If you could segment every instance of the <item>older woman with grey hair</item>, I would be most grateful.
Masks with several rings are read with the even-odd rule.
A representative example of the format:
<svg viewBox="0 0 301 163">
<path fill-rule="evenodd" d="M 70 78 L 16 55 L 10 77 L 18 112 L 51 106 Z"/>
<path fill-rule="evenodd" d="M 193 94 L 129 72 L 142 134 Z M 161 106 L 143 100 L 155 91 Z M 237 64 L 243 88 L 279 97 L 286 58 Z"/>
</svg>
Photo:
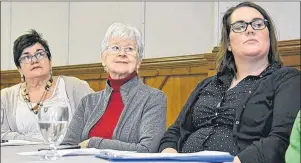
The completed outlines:
<svg viewBox="0 0 301 163">
<path fill-rule="evenodd" d="M 101 52 L 102 64 L 109 75 L 105 89 L 99 92 L 93 93 L 86 96 L 82 99 L 69 126 L 65 137 L 62 144 L 74 145 L 78 144 L 83 148 L 89 148 L 108 149 L 143 152 L 157 152 L 159 142 L 165 131 L 166 119 L 166 95 L 161 91 L 150 87 L 141 82 L 137 73 L 143 57 L 143 47 L 141 35 L 135 27 L 118 23 L 114 23 L 109 28 L 102 43 L 102 48 Z"/>
</svg>

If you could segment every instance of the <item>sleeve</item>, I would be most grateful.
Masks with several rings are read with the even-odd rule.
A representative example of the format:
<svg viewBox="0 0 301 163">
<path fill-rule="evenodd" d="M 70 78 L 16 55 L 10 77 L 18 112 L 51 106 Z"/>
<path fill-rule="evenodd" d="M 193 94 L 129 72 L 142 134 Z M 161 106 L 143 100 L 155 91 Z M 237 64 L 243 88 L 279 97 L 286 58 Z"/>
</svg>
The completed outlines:
<svg viewBox="0 0 301 163">
<path fill-rule="evenodd" d="M 297 117 L 294 123 L 294 125 L 291 133 L 290 140 L 290 144 L 286 152 L 285 159 L 286 162 L 289 163 L 300 163 L 300 118 L 301 112 L 299 111 L 297 115 Z"/>
<path fill-rule="evenodd" d="M 82 80 L 81 81 L 81 85 L 77 88 L 76 89 L 80 94 L 79 93 L 80 99 L 88 94 L 93 93 L 94 91 L 86 81 Z"/>
<path fill-rule="evenodd" d="M 187 136 L 193 131 L 192 122 L 192 115 L 190 112 L 191 105 L 194 103 L 195 99 L 199 93 L 201 88 L 208 84 L 211 78 L 207 78 L 198 84 L 197 86 L 191 94 L 188 99 L 183 108 L 179 114 L 178 118 L 176 120 L 173 125 L 171 125 L 165 133 L 163 137 L 160 142 L 159 151 L 160 152 L 161 152 L 166 148 L 173 148 L 179 151 L 181 147 L 181 143 L 185 138 Z"/>
<path fill-rule="evenodd" d="M 63 76 L 64 81 L 65 79 L 66 91 L 67 95 L 70 102 L 72 114 L 74 113 L 82 98 L 89 94 L 94 92 L 94 91 L 89 85 L 86 81 L 78 79 L 79 78 L 67 76 Z"/>
<path fill-rule="evenodd" d="M 83 98 L 79 103 L 75 112 L 67 129 L 66 135 L 65 136 L 61 144 L 64 145 L 76 145 L 80 143 L 81 141 L 81 137 L 84 127 L 85 123 L 84 119 L 85 107 L 84 99 L 86 98 Z"/>
<path fill-rule="evenodd" d="M 268 136 L 260 139 L 259 141 L 255 141 L 245 149 L 237 155 L 242 163 L 279 163 L 285 162 L 284 161 L 285 152 L 288 146 L 291 130 L 298 111 L 300 110 L 300 74 L 298 71 L 298 74 L 288 78 L 277 79 L 277 83 L 281 83 L 276 86 L 274 99 L 272 123 L 270 132 Z"/>
<path fill-rule="evenodd" d="M 5 90 L 7 89 L 3 89 L 2 91 L 1 89 L 1 140 L 20 140 L 37 141 L 41 141 L 40 139 L 36 139 L 29 136 L 27 136 L 23 135 L 16 131 L 13 131 L 10 126 L 9 122 L 9 118 L 11 118 L 9 112 L 8 114 L 9 109 L 7 105 L 7 99 L 5 99 L 6 95 L 4 94 L 6 94 Z M 11 119 L 10 121 L 15 121 L 15 119 Z"/>
<path fill-rule="evenodd" d="M 88 147 L 92 147 L 100 149 L 110 149 L 128 151 L 134 151 L 146 153 L 151 152 L 157 152 L 159 142 L 164 133 L 166 126 L 166 110 L 167 100 L 165 94 L 161 92 L 157 94 L 150 98 L 150 99 L 147 103 L 144 110 L 143 114 L 141 118 L 141 122 L 138 135 L 139 139 L 138 143 L 132 143 L 124 142 L 117 140 L 105 139 L 97 137 L 92 137 L 89 142 Z"/>
<path fill-rule="evenodd" d="M 3 98 L 3 96 L 1 96 L 1 140 L 7 140 L 18 139 L 22 139 L 23 136 L 17 132 L 15 132 L 11 131 L 7 117 L 7 112 L 5 107 L 6 107 L 4 103 L 6 101 Z"/>
</svg>

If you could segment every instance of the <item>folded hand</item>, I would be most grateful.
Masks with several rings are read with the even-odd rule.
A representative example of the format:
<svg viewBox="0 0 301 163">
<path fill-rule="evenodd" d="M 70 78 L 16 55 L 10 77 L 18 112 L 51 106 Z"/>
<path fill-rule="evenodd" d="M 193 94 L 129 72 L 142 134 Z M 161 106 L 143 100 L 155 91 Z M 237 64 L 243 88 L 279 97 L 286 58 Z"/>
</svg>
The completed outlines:
<svg viewBox="0 0 301 163">
<path fill-rule="evenodd" d="M 166 148 L 160 153 L 178 153 L 176 149 L 172 148 Z"/>
<path fill-rule="evenodd" d="M 86 139 L 88 140 L 85 140 L 78 144 L 81 148 L 87 148 L 88 146 L 88 144 L 90 139 Z"/>
</svg>

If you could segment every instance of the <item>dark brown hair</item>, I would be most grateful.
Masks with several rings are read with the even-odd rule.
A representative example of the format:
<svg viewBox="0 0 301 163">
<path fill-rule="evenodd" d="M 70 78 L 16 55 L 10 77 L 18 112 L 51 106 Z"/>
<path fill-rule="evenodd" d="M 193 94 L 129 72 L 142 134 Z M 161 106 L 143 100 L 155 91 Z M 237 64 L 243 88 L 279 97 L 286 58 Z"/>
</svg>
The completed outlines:
<svg viewBox="0 0 301 163">
<path fill-rule="evenodd" d="M 36 31 L 32 29 L 31 29 L 28 34 L 25 34 L 20 36 L 14 41 L 13 52 L 15 65 L 19 68 L 20 68 L 20 62 L 19 60 L 21 56 L 24 49 L 34 45 L 34 44 L 39 43 L 42 45 L 47 53 L 47 56 L 50 61 L 51 59 L 51 53 L 49 49 L 49 46 L 46 40 L 43 39 L 41 34 L 40 34 Z"/>
<path fill-rule="evenodd" d="M 270 42 L 270 46 L 268 56 L 268 60 L 270 64 L 277 62 L 281 64 L 280 57 L 278 53 L 277 44 L 277 39 L 275 27 L 272 20 L 268 14 L 263 8 L 256 4 L 251 2 L 243 2 L 234 7 L 229 8 L 225 13 L 222 19 L 222 25 L 221 36 L 220 47 L 219 51 L 217 55 L 217 68 L 218 72 L 224 73 L 227 72 L 236 73 L 236 67 L 234 57 L 231 51 L 228 50 L 229 43 L 230 41 L 229 37 L 230 31 L 230 19 L 233 12 L 237 9 L 243 7 L 250 7 L 255 9 L 263 15 L 264 19 L 266 19 L 268 22 L 267 26 L 269 33 Z"/>
</svg>

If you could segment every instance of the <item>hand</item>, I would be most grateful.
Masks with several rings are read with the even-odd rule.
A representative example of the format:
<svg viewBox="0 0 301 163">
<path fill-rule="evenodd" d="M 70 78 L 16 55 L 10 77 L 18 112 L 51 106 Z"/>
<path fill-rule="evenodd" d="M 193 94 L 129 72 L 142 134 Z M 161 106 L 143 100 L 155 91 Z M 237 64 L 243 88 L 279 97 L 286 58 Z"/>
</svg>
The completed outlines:
<svg viewBox="0 0 301 163">
<path fill-rule="evenodd" d="M 241 163 L 240 158 L 239 160 L 238 156 L 235 156 L 233 162 L 234 163 Z"/>
<path fill-rule="evenodd" d="M 177 150 L 176 150 L 173 148 L 166 148 L 160 153 L 178 153 Z"/>
<path fill-rule="evenodd" d="M 87 148 L 88 146 L 88 144 L 90 139 L 86 139 L 88 140 L 85 140 L 78 144 L 81 148 Z"/>
</svg>

